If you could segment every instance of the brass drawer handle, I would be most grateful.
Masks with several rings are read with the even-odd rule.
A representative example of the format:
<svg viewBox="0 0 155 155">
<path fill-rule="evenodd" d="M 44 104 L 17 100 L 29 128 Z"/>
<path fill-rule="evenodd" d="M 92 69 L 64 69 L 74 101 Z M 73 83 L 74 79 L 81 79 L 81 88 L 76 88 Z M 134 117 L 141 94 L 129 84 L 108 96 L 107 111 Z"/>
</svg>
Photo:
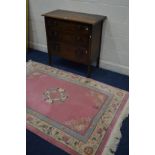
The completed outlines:
<svg viewBox="0 0 155 155">
<path fill-rule="evenodd" d="M 84 30 L 88 31 L 89 30 L 88 26 L 80 25 L 78 27 L 79 30 Z"/>
<path fill-rule="evenodd" d="M 80 47 L 76 49 L 76 55 L 80 57 L 86 54 L 88 54 L 88 51 L 84 48 Z"/>
<path fill-rule="evenodd" d="M 53 21 L 52 24 L 57 25 L 57 21 Z"/>
<path fill-rule="evenodd" d="M 58 25 L 57 21 L 48 20 L 48 22 L 47 20 L 48 25 L 53 26 L 57 26 Z"/>
</svg>

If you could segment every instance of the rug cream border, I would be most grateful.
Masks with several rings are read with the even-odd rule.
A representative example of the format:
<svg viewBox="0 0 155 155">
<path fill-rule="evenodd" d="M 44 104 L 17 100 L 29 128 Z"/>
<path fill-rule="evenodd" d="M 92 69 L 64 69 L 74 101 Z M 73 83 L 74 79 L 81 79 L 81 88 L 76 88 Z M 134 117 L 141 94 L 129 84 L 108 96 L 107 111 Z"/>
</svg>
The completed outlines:
<svg viewBox="0 0 155 155">
<path fill-rule="evenodd" d="M 102 151 L 102 155 L 114 155 L 116 151 L 121 138 L 122 137 L 121 132 L 120 130 L 124 119 L 127 118 L 127 117 L 129 113 L 129 100 L 128 100 L 121 113 L 118 119 L 116 124 L 115 125 L 114 129 L 113 129 L 111 134 L 109 138 L 109 140 L 106 145 L 103 152 Z"/>
</svg>

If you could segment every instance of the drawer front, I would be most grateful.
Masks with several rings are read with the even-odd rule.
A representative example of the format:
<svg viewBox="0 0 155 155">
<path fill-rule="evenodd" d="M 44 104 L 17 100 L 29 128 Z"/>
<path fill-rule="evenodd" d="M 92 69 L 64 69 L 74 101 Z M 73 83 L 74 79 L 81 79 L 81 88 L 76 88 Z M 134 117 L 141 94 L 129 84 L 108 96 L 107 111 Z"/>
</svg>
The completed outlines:
<svg viewBox="0 0 155 155">
<path fill-rule="evenodd" d="M 62 32 L 54 30 L 51 30 L 50 32 L 49 30 L 47 34 L 48 38 L 49 41 L 60 42 L 69 44 L 81 46 L 85 46 L 88 47 L 89 41 L 89 35 L 85 35 L 77 34 L 66 32 Z"/>
<path fill-rule="evenodd" d="M 72 32 L 76 33 L 89 34 L 91 30 L 91 26 L 90 25 L 76 22 L 66 21 L 55 19 L 50 18 L 46 17 L 45 20 L 46 25 L 47 29 L 57 30 L 62 31 Z"/>
<path fill-rule="evenodd" d="M 83 47 L 79 46 L 75 46 L 68 44 L 56 42 L 49 42 L 48 48 L 49 46 L 49 52 L 50 52 L 54 55 L 60 56 L 66 59 L 81 63 L 86 64 L 88 63 L 88 48 Z"/>
</svg>

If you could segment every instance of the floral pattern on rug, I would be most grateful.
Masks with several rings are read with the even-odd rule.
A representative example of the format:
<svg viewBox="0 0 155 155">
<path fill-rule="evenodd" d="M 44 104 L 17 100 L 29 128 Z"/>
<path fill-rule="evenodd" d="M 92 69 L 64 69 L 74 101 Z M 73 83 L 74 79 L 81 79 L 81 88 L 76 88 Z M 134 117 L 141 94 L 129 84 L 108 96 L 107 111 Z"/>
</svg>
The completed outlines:
<svg viewBox="0 0 155 155">
<path fill-rule="evenodd" d="M 100 118 L 95 126 L 93 133 L 92 133 L 86 143 L 65 132 L 42 120 L 30 113 L 27 113 L 27 126 L 31 126 L 53 139 L 67 147 L 75 151 L 75 154 L 84 155 L 101 155 L 97 153 L 100 148 L 101 150 L 100 145 L 105 141 L 104 137 L 109 129 L 111 128 L 111 123 L 116 115 L 118 110 L 123 106 L 123 103 L 125 103 L 128 97 L 128 92 L 99 82 L 94 80 L 70 73 L 38 63 L 34 62 L 29 62 L 27 65 L 27 71 L 28 75 L 32 73 L 36 70 L 50 75 L 60 79 L 75 83 L 82 86 L 88 87 L 88 88 L 97 90 L 104 91 L 113 95 L 112 99 L 106 110 Z M 85 119 L 87 120 L 82 120 L 76 121 L 74 120 L 70 122 L 66 122 L 70 127 L 75 129 L 76 130 L 81 130 L 83 124 L 87 125 L 87 121 L 90 122 L 89 118 Z M 102 100 L 102 97 L 99 95 L 96 100 Z M 100 107 L 100 103 L 94 106 L 96 108 Z M 78 128 L 78 123 L 82 126 Z"/>
<path fill-rule="evenodd" d="M 44 101 L 48 103 L 49 104 L 51 104 L 64 103 L 64 102 L 68 97 L 64 89 L 60 88 L 52 88 L 47 90 L 43 93 L 43 97 Z"/>
</svg>

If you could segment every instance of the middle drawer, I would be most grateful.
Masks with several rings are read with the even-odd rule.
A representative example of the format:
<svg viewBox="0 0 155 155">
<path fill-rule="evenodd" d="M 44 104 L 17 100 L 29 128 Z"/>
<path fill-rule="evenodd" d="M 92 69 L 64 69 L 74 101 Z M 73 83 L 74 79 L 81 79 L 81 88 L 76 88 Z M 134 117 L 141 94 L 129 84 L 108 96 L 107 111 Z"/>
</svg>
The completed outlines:
<svg viewBox="0 0 155 155">
<path fill-rule="evenodd" d="M 76 45 L 88 46 L 89 42 L 89 35 L 84 35 L 76 34 L 69 32 L 61 32 L 54 30 L 50 30 L 52 31 L 48 32 L 48 35 L 47 33 L 49 41 L 61 42 L 64 43 Z"/>
</svg>

